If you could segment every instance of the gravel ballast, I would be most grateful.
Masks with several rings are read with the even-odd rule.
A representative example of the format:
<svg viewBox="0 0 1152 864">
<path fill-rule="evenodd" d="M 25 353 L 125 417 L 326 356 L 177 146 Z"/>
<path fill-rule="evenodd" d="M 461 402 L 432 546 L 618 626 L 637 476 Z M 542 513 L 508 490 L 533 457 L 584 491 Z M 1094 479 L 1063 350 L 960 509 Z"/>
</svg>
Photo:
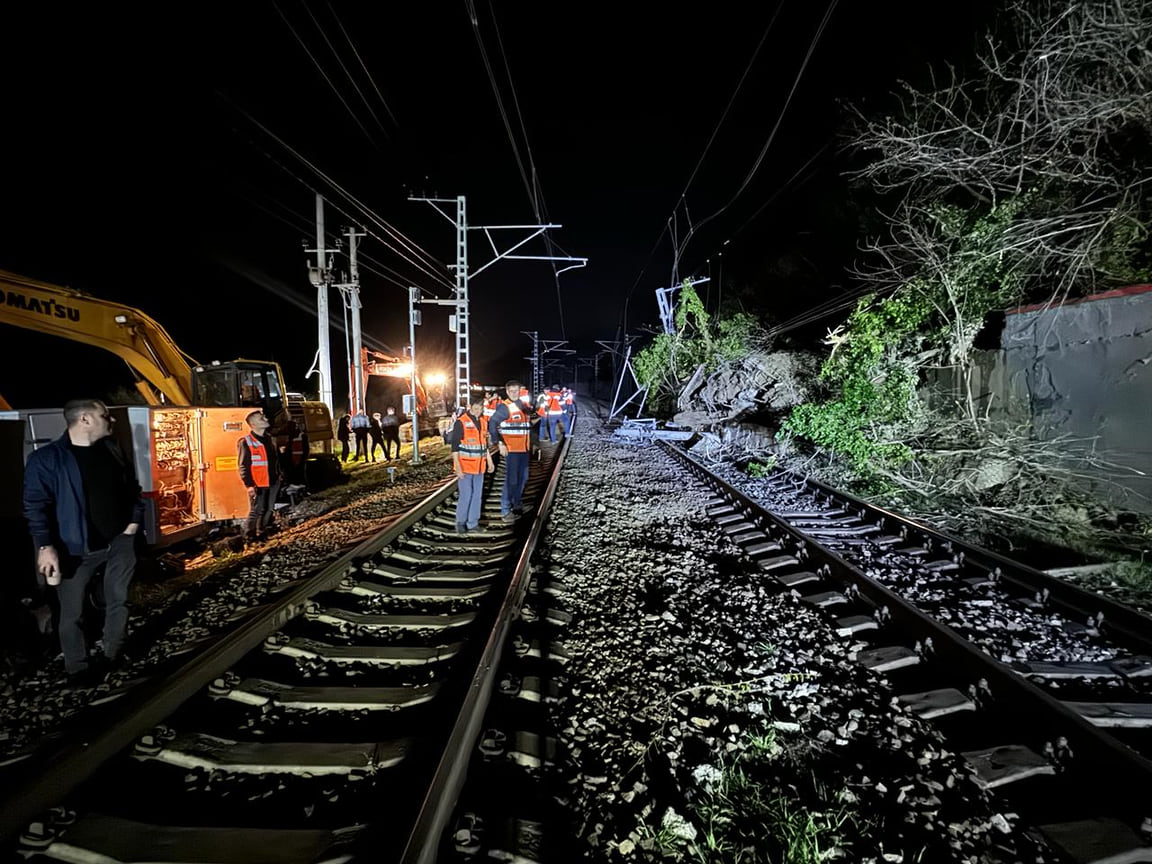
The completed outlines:
<svg viewBox="0 0 1152 864">
<path fill-rule="evenodd" d="M 852 662 L 853 642 L 836 638 L 825 619 L 790 593 L 780 593 L 704 515 L 709 491 L 659 447 L 624 443 L 587 423 L 574 436 L 542 547 L 538 577 L 566 584 L 560 601 L 572 620 L 561 636 L 570 655 L 571 694 L 552 711 L 567 787 L 556 802 L 575 817 L 570 827 L 585 860 L 801 861 L 814 860 L 973 862 L 1050 860 L 1001 800 L 979 789 L 961 759 L 930 724 L 893 705 L 889 683 Z"/>
</svg>

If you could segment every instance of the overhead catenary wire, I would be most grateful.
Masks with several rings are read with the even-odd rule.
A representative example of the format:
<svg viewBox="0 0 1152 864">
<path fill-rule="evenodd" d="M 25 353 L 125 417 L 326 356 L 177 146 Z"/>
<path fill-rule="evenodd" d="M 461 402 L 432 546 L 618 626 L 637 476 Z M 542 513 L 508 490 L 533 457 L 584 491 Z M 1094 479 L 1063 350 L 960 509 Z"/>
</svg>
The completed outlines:
<svg viewBox="0 0 1152 864">
<path fill-rule="evenodd" d="M 721 215 L 735 202 L 748 186 L 758 171 L 773 142 L 808 65 L 839 1 L 831 0 L 814 35 L 810 40 L 803 60 L 793 79 L 791 87 L 763 146 L 741 184 L 725 204 L 716 211 L 695 225 L 691 226 L 683 242 L 675 251 L 675 262 L 679 261 L 695 233 L 702 227 Z"/>
<path fill-rule="evenodd" d="M 684 188 L 674 203 L 672 212 L 664 224 L 639 274 L 626 295 L 622 310 L 620 332 L 627 331 L 628 306 L 633 293 L 638 286 L 665 234 L 671 231 L 671 224 L 675 217 L 676 212 L 685 197 L 732 106 L 754 64 L 757 57 L 775 22 L 783 3 L 779 2 L 730 97 L 707 142 L 685 184 Z M 675 279 L 677 243 L 673 232 L 674 274 Z"/>
<path fill-rule="evenodd" d="M 371 235 L 419 270 L 449 289 L 453 289 L 455 285 L 446 277 L 447 265 L 439 261 L 400 231 L 389 224 L 332 178 L 247 111 L 223 93 L 217 93 L 221 98 L 279 145 L 347 201 L 353 208 L 387 234 L 403 247 L 403 251 L 375 233 Z M 273 160 L 293 177 L 297 175 L 277 160 Z M 313 188 L 297 176 L 298 181 L 309 188 Z"/>
<path fill-rule="evenodd" d="M 378 146 L 373 137 L 331 79 L 303 39 L 284 14 L 276 0 L 272 0 L 272 5 L 284 23 L 313 63 L 321 75 L 345 108 L 363 134 L 374 147 Z"/>
<path fill-rule="evenodd" d="M 310 18 L 350 83 L 386 140 L 389 136 L 387 132 L 372 106 L 364 94 L 355 78 L 349 70 L 339 52 L 328 36 L 326 31 L 306 2 L 304 7 Z"/>
<path fill-rule="evenodd" d="M 367 67 L 355 45 L 330 1 L 327 6 L 349 45 L 360 66 L 371 85 L 377 97 L 387 113 L 393 124 L 399 127 L 399 123 L 396 118 L 371 73 Z"/>
<path fill-rule="evenodd" d="M 538 223 L 547 225 L 547 210 L 544 200 L 543 191 L 518 97 L 517 91 L 493 6 L 489 1 L 489 13 L 503 63 L 504 69 L 528 160 L 528 170 L 526 171 L 502 95 L 486 49 L 480 28 L 474 0 L 465 0 L 479 49 L 513 152 L 534 215 Z M 559 276 L 555 262 L 551 262 L 556 291 L 558 320 L 562 339 L 567 338 Z M 546 230 L 543 235 L 548 256 L 554 255 L 553 243 Z"/>
<path fill-rule="evenodd" d="M 250 196 L 244 196 L 245 200 L 254 207 L 261 210 L 273 218 L 306 235 L 314 229 L 309 216 L 298 211 L 277 199 L 261 193 L 295 219 L 290 219 L 282 213 L 275 212 Z M 357 254 L 361 269 L 371 273 L 407 292 L 413 280 L 407 278 L 399 271 L 385 264 L 361 249 Z M 335 205 L 331 205 L 337 212 L 355 222 L 344 210 Z M 437 296 L 426 288 L 418 286 L 424 295 Z"/>
</svg>

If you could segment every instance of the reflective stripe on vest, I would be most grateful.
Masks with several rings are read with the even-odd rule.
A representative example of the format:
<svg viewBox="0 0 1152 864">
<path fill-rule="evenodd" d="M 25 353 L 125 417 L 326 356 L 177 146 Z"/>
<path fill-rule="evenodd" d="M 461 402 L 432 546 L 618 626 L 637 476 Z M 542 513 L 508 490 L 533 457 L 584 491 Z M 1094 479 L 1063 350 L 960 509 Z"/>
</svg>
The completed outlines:
<svg viewBox="0 0 1152 864">
<path fill-rule="evenodd" d="M 475 474 L 484 473 L 488 452 L 485 441 L 485 437 L 469 415 L 465 414 L 459 418 L 463 429 L 463 436 L 458 448 L 459 463 L 463 472 L 469 474 Z"/>
<path fill-rule="evenodd" d="M 500 434 L 510 452 L 528 452 L 531 423 L 527 414 L 522 410 L 518 404 L 509 400 L 505 402 L 509 411 L 509 418 L 501 422 L 499 426 Z"/>
<path fill-rule="evenodd" d="M 254 482 L 257 487 L 265 488 L 270 486 L 268 456 L 264 444 L 250 434 L 245 436 L 251 457 L 251 475 Z"/>
</svg>

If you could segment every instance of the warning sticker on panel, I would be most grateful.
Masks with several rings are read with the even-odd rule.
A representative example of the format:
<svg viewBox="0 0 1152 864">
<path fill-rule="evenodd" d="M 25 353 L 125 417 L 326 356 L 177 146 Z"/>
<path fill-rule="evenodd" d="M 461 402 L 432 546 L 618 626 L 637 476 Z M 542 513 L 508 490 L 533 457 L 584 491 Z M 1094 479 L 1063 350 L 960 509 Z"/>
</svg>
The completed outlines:
<svg viewBox="0 0 1152 864">
<path fill-rule="evenodd" d="M 238 467 L 238 456 L 217 456 L 215 459 L 215 469 L 218 471 L 236 471 Z"/>
</svg>

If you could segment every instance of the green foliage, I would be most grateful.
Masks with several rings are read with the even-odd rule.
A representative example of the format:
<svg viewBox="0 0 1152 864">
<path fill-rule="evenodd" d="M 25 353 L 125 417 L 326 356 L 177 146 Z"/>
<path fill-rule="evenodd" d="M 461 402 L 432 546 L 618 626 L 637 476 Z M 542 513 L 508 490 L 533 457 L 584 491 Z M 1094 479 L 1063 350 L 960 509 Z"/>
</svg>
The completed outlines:
<svg viewBox="0 0 1152 864">
<path fill-rule="evenodd" d="M 632 365 L 639 383 L 649 388 L 647 405 L 657 415 L 671 414 L 680 388 L 700 365 L 713 372 L 721 363 L 738 360 L 752 351 L 760 335 L 760 326 L 753 316 L 741 313 L 713 322 L 695 289 L 686 279 L 680 290 L 674 319 L 675 333 L 660 334 L 647 346 L 632 357 Z"/>
<path fill-rule="evenodd" d="M 776 457 L 771 457 L 767 460 L 762 462 L 756 461 L 749 462 L 746 468 L 746 473 L 752 477 L 761 479 L 770 476 L 776 466 Z"/>
<path fill-rule="evenodd" d="M 771 737 L 763 737 L 729 765 L 722 765 L 719 780 L 692 805 L 692 817 L 699 829 L 694 851 L 701 862 L 780 862 L 784 864 L 817 864 L 845 842 L 845 836 L 858 821 L 857 816 L 842 806 L 828 807 L 823 800 L 827 792 L 817 784 L 809 792 L 813 800 L 805 801 L 794 787 L 780 788 L 775 780 L 772 765 L 781 750 Z"/>
<path fill-rule="evenodd" d="M 919 239 L 923 253 L 918 270 L 885 298 L 870 297 L 859 302 L 844 327 L 828 334 L 833 350 L 821 370 L 821 380 L 831 391 L 827 400 L 796 406 L 784 427 L 787 434 L 807 440 L 846 459 L 864 480 L 873 479 L 878 470 L 893 467 L 914 458 L 914 451 L 903 440 L 921 413 L 916 391 L 924 357 L 947 357 L 952 364 L 968 364 L 974 340 L 989 313 L 1019 298 L 1018 256 L 1006 251 L 1006 234 L 1030 197 L 1025 195 L 1007 200 L 981 214 L 938 203 L 922 212 L 922 223 L 909 232 Z"/>
</svg>

